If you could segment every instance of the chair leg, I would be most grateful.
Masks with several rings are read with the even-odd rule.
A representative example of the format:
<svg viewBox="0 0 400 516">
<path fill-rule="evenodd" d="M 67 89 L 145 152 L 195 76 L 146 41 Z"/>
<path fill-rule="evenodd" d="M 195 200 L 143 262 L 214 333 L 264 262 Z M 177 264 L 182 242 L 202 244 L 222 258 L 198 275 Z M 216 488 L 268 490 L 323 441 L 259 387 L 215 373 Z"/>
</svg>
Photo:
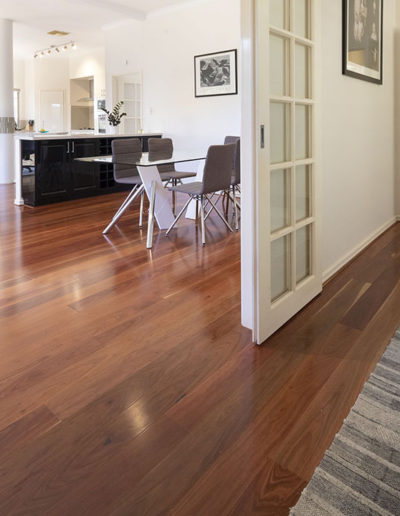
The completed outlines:
<svg viewBox="0 0 400 516">
<path fill-rule="evenodd" d="M 204 196 L 202 195 L 200 200 L 201 222 L 201 230 L 202 240 L 202 244 L 204 247 L 206 243 L 205 238 L 205 225 L 204 206 Z"/>
<path fill-rule="evenodd" d="M 241 194 L 241 190 L 239 185 L 235 185 L 235 194 L 237 191 L 240 195 Z M 236 196 L 236 201 L 237 207 L 240 211 L 241 210 L 241 206 L 239 202 L 238 203 L 237 198 Z"/>
<path fill-rule="evenodd" d="M 189 196 L 189 199 L 182 209 L 181 210 L 178 215 L 173 222 L 166 232 L 166 236 L 168 236 L 170 232 L 176 224 L 187 208 L 189 204 L 192 199 Z"/>
<path fill-rule="evenodd" d="M 115 214 L 114 213 L 113 219 L 117 217 L 121 211 L 129 201 L 130 199 L 134 194 L 138 188 L 138 185 L 135 185 L 131 191 L 125 199 Z"/>
<path fill-rule="evenodd" d="M 220 199 L 223 194 L 223 192 L 220 192 L 217 199 L 216 198 L 215 204 L 217 204 L 218 203 Z M 211 208 L 207 213 L 205 217 L 205 222 L 212 211 L 214 209 L 212 208 Z M 205 207 L 206 210 L 209 203 L 209 202 L 208 198 L 206 198 Z M 212 200 L 215 194 L 216 196 L 216 193 L 214 193 L 210 196 Z"/>
<path fill-rule="evenodd" d="M 224 196 L 226 204 L 225 211 L 225 218 L 228 218 L 229 204 L 230 198 L 226 191 L 225 193 L 224 191 Z"/>
<path fill-rule="evenodd" d="M 241 206 L 239 202 L 238 203 L 237 199 L 235 195 L 234 196 L 236 200 L 236 205 L 239 210 L 241 210 Z M 229 196 L 229 197 L 232 202 L 233 202 L 233 197 L 230 193 Z"/>
<path fill-rule="evenodd" d="M 212 206 L 212 209 L 215 209 L 216 212 L 221 219 L 230 231 L 233 232 L 233 230 L 231 226 L 230 226 L 228 222 L 210 198 L 208 198 L 209 201 Z M 208 214 L 209 216 L 209 213 Z"/>
<path fill-rule="evenodd" d="M 235 228 L 237 232 L 239 230 L 238 217 L 238 211 L 236 202 L 235 187 L 232 185 L 233 202 L 233 206 L 235 223 Z"/>
<path fill-rule="evenodd" d="M 144 201 L 144 190 L 143 190 L 141 195 L 140 208 L 139 225 L 140 228 L 144 227 L 143 226 L 143 219 Z"/>
<path fill-rule="evenodd" d="M 147 238 L 146 247 L 147 249 L 151 249 L 152 247 L 154 227 L 155 204 L 156 196 L 156 182 L 152 180 L 151 188 L 150 203 L 149 216 L 147 234 Z"/>
<path fill-rule="evenodd" d="M 172 210 L 174 217 L 176 214 L 176 193 L 173 189 L 172 191 Z M 172 186 L 176 186 L 177 184 L 176 179 L 173 179 L 172 182 Z"/>
<path fill-rule="evenodd" d="M 107 234 L 110 229 L 114 226 L 119 219 L 124 213 L 128 208 L 144 190 L 144 186 L 142 184 L 139 188 L 131 192 L 128 197 L 124 202 L 123 204 L 114 216 L 112 220 L 103 232 L 103 234 Z"/>
</svg>

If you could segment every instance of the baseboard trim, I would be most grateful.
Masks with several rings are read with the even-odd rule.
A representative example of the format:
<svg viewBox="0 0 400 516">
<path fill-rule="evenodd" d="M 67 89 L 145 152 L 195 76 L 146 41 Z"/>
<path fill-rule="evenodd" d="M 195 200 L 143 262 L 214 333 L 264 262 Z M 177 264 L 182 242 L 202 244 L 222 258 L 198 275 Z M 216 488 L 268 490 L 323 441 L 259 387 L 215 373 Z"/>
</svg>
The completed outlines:
<svg viewBox="0 0 400 516">
<path fill-rule="evenodd" d="M 323 283 L 327 282 L 333 276 L 344 267 L 375 240 L 395 223 L 400 221 L 400 216 L 395 216 L 371 234 L 359 244 L 343 257 L 337 261 L 334 265 L 327 270 L 323 272 Z"/>
</svg>

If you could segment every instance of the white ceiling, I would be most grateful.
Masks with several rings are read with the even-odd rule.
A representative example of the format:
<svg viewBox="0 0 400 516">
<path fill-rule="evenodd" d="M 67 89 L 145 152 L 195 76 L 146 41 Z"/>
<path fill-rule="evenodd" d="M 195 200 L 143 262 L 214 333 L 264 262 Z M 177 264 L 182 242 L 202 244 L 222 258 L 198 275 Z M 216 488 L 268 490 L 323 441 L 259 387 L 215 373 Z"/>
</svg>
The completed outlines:
<svg viewBox="0 0 400 516">
<path fill-rule="evenodd" d="M 31 57 L 33 51 L 55 44 L 59 44 L 71 40 L 75 40 L 80 51 L 85 51 L 101 46 L 103 42 L 103 29 L 130 19 L 143 20 L 152 12 L 180 4 L 189 3 L 194 0 L 0 0 L 0 17 L 14 20 L 14 54 L 16 58 Z M 54 29 L 72 33 L 67 37 L 49 36 L 47 32 Z"/>
</svg>

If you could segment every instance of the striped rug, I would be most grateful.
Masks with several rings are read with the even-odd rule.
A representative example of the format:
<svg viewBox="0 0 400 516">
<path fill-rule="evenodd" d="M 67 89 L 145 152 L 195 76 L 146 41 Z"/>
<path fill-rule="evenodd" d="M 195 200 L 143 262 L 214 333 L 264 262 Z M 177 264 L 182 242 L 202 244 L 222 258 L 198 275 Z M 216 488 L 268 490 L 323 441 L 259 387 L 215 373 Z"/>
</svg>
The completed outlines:
<svg viewBox="0 0 400 516">
<path fill-rule="evenodd" d="M 393 515 L 400 516 L 400 328 L 363 390 L 340 431 L 315 472 L 310 483 L 303 493 L 298 503 L 292 510 L 290 514 L 294 516 L 306 516 L 343 515 L 355 516 L 376 515 Z"/>
</svg>

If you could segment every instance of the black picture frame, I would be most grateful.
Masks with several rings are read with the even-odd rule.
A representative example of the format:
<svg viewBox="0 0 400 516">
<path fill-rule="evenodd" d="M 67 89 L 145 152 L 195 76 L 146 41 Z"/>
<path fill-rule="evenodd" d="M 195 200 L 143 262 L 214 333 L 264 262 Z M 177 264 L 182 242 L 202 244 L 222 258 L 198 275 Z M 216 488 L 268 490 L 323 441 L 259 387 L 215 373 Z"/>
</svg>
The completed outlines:
<svg viewBox="0 0 400 516">
<path fill-rule="evenodd" d="M 380 85 L 384 84 L 383 83 L 383 0 L 360 0 L 356 7 L 355 0 L 343 0 L 343 17 L 342 58 L 342 73 L 344 75 Z"/>
<path fill-rule="evenodd" d="M 196 98 L 234 95 L 238 95 L 238 80 L 237 57 L 237 49 L 233 49 L 194 56 L 194 92 Z M 220 66 L 216 63 L 218 60 L 220 56 Z M 229 71 L 229 79 L 227 76 L 227 68 Z M 217 71 L 215 65 L 220 67 Z M 226 62 L 229 57 L 229 63 Z M 223 84 L 220 82 L 226 82 Z"/>
</svg>

